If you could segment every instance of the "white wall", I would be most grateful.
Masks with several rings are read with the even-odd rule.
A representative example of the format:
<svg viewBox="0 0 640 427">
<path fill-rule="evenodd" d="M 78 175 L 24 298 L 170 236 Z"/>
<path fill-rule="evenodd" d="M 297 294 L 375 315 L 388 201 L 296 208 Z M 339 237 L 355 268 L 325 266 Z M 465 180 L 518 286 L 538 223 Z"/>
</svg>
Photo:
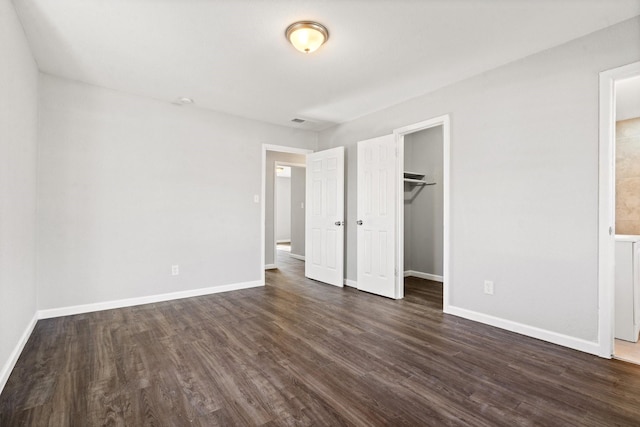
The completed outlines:
<svg viewBox="0 0 640 427">
<path fill-rule="evenodd" d="M 15 352 L 20 350 L 21 336 L 30 329 L 36 310 L 35 257 L 36 236 L 36 164 L 38 72 L 11 1 L 0 0 L 0 239 L 0 389 L 1 391 L 17 357 Z"/>
<path fill-rule="evenodd" d="M 278 242 L 291 240 L 291 177 L 276 177 L 276 240 Z"/>
<path fill-rule="evenodd" d="M 300 256 L 305 256 L 305 211 L 304 207 L 306 188 L 306 168 L 302 167 L 291 167 L 291 253 Z"/>
<path fill-rule="evenodd" d="M 41 124 L 39 139 L 39 215 L 38 275 L 39 309 L 48 309 L 261 280 L 260 258 L 261 208 L 252 198 L 261 193 L 262 143 L 315 148 L 317 137 L 315 133 L 276 126 L 192 107 L 183 107 L 43 75 L 40 82 Z M 180 275 L 171 277 L 172 264 L 180 265 Z"/>
<path fill-rule="evenodd" d="M 616 82 L 616 120 L 619 121 L 640 117 L 640 76 Z"/>
<path fill-rule="evenodd" d="M 412 188 L 405 183 L 404 188 L 405 192 L 404 197 L 404 263 L 404 271 L 411 270 L 412 262 L 412 252 L 413 236 L 411 228 L 412 220 L 412 216 L 411 201 L 407 199 L 410 195 L 406 192 Z M 411 171 L 411 166 L 407 160 L 413 156 L 413 144 L 406 144 L 405 142 L 404 151 L 405 171 Z"/>
<path fill-rule="evenodd" d="M 452 121 L 451 160 L 451 304 L 460 308 L 589 341 L 597 341 L 598 299 L 597 267 L 598 257 L 598 76 L 601 71 L 640 60 L 640 18 L 635 18 L 571 42 L 509 64 L 442 89 L 322 132 L 319 141 L 319 149 L 347 145 L 347 278 L 356 280 L 356 145 L 356 141 L 391 133 L 394 129 L 450 112 Z M 495 280 L 495 295 L 483 295 L 484 279 Z"/>
</svg>

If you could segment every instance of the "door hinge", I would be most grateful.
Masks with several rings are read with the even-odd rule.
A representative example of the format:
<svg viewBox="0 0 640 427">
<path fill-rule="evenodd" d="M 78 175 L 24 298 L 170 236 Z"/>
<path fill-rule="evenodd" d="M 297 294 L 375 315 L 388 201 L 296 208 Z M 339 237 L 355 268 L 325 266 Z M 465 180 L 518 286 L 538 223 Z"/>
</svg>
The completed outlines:
<svg viewBox="0 0 640 427">
<path fill-rule="evenodd" d="M 398 277 L 398 270 L 397 266 L 394 270 L 394 273 L 395 277 Z"/>
</svg>

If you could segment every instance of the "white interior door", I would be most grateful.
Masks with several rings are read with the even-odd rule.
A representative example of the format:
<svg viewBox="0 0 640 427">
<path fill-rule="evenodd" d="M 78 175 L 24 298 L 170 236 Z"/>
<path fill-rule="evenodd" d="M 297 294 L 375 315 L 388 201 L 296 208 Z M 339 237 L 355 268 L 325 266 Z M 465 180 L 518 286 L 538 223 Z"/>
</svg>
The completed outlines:
<svg viewBox="0 0 640 427">
<path fill-rule="evenodd" d="M 357 217 L 357 289 L 396 299 L 395 282 L 395 270 L 396 180 L 396 146 L 394 134 L 358 142 Z"/>
<path fill-rule="evenodd" d="M 344 234 L 344 146 L 331 149 L 307 155 L 306 182 L 306 215 L 305 228 L 306 234 L 305 249 L 305 276 L 315 280 L 341 287 L 343 286 Z"/>
</svg>

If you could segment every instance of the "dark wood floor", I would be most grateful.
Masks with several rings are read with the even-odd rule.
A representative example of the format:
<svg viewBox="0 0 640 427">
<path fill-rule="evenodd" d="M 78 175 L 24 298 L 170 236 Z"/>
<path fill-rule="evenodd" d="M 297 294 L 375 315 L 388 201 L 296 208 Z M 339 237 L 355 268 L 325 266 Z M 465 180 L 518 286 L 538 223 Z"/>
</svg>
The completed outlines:
<svg viewBox="0 0 640 427">
<path fill-rule="evenodd" d="M 348 425 L 581 426 L 640 426 L 640 367 L 619 361 L 609 361 L 441 313 L 441 285 L 417 279 L 408 280 L 405 300 L 395 301 L 352 290 L 330 287 L 302 278 L 302 263 L 282 253 L 278 270 L 268 272 L 266 287 L 155 304 L 39 321 L 0 398 L 0 426 L 189 425 L 268 425 Z"/>
</svg>

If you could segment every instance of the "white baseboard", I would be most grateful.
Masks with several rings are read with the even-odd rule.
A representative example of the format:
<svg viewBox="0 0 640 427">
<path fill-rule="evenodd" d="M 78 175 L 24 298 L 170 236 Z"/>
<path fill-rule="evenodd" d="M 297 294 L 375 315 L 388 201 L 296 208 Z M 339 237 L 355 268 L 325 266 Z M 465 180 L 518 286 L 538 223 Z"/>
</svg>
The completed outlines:
<svg viewBox="0 0 640 427">
<path fill-rule="evenodd" d="M 353 280 L 348 279 L 344 279 L 344 285 L 355 288 L 357 288 L 357 282 Z"/>
<path fill-rule="evenodd" d="M 265 266 L 265 270 L 275 269 L 277 268 L 276 264 L 266 264 Z"/>
<path fill-rule="evenodd" d="M 292 253 L 290 253 L 290 255 L 292 258 L 300 260 L 305 261 L 305 256 Z"/>
<path fill-rule="evenodd" d="M 39 317 L 37 312 L 36 312 L 24 331 L 10 355 L 8 359 L 2 367 L 0 371 L 0 393 L 2 392 L 19 357 L 33 331 Z"/>
<path fill-rule="evenodd" d="M 545 341 L 584 352 L 599 356 L 601 352 L 599 343 L 582 339 L 535 327 L 477 312 L 449 305 L 444 311 L 445 313 L 493 326 L 513 332 Z"/>
<path fill-rule="evenodd" d="M 415 277 L 428 280 L 440 282 L 442 283 L 443 281 L 443 276 L 427 273 L 411 270 L 406 270 L 408 271 L 404 271 L 404 277 Z"/>
<path fill-rule="evenodd" d="M 264 286 L 263 281 L 249 281 L 240 283 L 176 292 L 125 299 L 73 306 L 41 310 L 38 313 L 38 318 L 43 319 L 71 315 L 105 310 L 146 304 L 212 294 L 255 287 Z"/>
</svg>

